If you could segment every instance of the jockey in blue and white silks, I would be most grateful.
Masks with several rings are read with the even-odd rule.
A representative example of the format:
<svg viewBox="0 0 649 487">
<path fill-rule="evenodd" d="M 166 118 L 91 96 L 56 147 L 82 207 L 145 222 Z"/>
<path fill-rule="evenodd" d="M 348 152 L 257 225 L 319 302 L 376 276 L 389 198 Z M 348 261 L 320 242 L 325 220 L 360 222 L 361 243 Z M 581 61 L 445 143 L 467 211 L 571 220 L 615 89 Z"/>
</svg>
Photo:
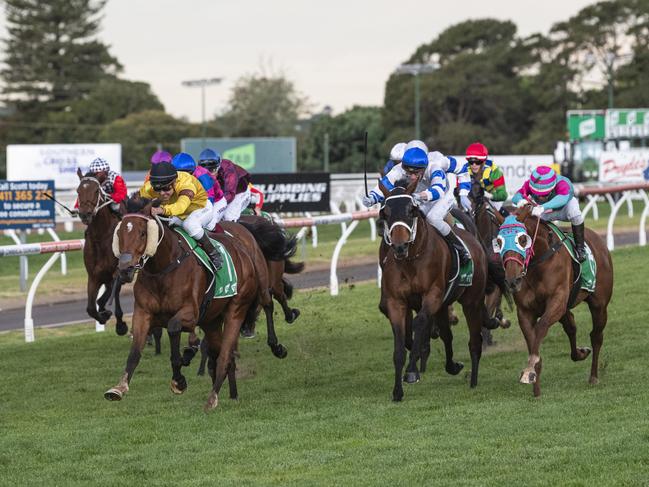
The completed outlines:
<svg viewBox="0 0 649 487">
<path fill-rule="evenodd" d="M 428 222 L 437 229 L 440 233 L 459 253 L 462 264 L 466 262 L 471 258 L 464 246 L 452 231 L 450 226 L 444 219 L 454 204 L 453 192 L 450 190 L 444 167 L 450 167 L 451 164 L 447 157 L 438 152 L 432 152 L 432 156 L 416 146 L 405 151 L 401 164 L 394 166 L 380 181 L 383 186 L 391 191 L 399 180 L 418 181 L 413 198 L 419 202 L 419 207 Z M 378 185 L 370 191 L 369 196 L 363 197 L 363 204 L 368 207 L 383 201 L 384 197 Z"/>
<path fill-rule="evenodd" d="M 428 153 L 428 159 L 433 163 L 439 165 L 441 169 L 445 171 L 445 174 L 452 173 L 456 176 L 458 185 L 458 192 L 460 199 L 461 206 L 467 211 L 472 212 L 472 205 L 468 195 L 471 189 L 471 177 L 469 171 L 469 166 L 468 162 L 464 164 L 458 161 L 454 157 L 448 156 L 444 156 L 438 151 Z"/>
</svg>

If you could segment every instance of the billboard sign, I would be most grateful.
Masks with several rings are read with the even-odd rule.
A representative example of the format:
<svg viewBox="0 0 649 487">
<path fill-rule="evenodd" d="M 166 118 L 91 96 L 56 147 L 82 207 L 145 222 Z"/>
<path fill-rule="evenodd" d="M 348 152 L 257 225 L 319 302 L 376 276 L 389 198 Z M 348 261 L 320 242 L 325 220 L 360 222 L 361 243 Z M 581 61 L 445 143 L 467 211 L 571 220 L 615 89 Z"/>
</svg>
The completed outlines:
<svg viewBox="0 0 649 487">
<path fill-rule="evenodd" d="M 649 149 L 632 149 L 624 151 L 605 151 L 601 153 L 599 172 L 599 181 L 609 183 L 634 183 L 645 182 L 649 180 Z"/>
<path fill-rule="evenodd" d="M 100 157 L 108 162 L 112 170 L 120 173 L 122 168 L 121 149 L 121 144 L 50 144 L 45 145 L 7 145 L 7 180 L 34 180 L 53 179 L 57 189 L 73 189 L 78 186 L 79 180 L 76 174 L 77 167 L 86 172 L 93 159 Z"/>
<path fill-rule="evenodd" d="M 330 211 L 330 173 L 288 173 L 280 174 L 274 173 L 272 174 L 252 174 L 252 184 L 264 194 L 264 201 L 263 210 L 273 212 Z"/>
<path fill-rule="evenodd" d="M 223 158 L 229 159 L 252 173 L 286 173 L 295 172 L 297 168 L 296 157 L 296 139 L 292 137 L 269 137 L 265 138 L 187 138 L 181 140 L 181 150 L 191 154 L 197 161 L 201 151 L 205 148 L 210 148 L 221 154 Z"/>
<path fill-rule="evenodd" d="M 605 110 L 572 110 L 567 112 L 567 122 L 570 141 L 579 140 L 600 140 L 605 138 L 606 131 L 605 128 Z"/>
<path fill-rule="evenodd" d="M 610 139 L 636 137 L 649 137 L 649 109 L 609 109 L 606 113 L 606 137 Z"/>
<path fill-rule="evenodd" d="M 55 214 L 54 201 L 46 196 L 46 194 L 54 197 L 54 180 L 28 181 L 18 181 L 0 180 L 0 230 L 35 229 L 51 227 L 55 227 Z"/>
</svg>

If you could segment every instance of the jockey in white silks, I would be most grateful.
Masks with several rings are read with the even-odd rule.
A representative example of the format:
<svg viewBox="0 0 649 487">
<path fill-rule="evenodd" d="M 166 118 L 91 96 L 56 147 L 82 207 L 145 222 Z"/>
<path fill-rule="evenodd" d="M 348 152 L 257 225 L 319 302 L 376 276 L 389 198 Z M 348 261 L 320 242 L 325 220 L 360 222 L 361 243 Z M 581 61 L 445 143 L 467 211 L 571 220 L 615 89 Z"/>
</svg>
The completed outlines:
<svg viewBox="0 0 649 487">
<path fill-rule="evenodd" d="M 451 227 L 444 219 L 454 204 L 453 192 L 450 188 L 446 175 L 446 170 L 450 165 L 449 159 L 438 152 L 429 153 L 418 147 L 414 147 L 405 151 L 402 162 L 393 167 L 379 182 L 391 192 L 397 182 L 405 179 L 409 181 L 418 180 L 417 186 L 413 198 L 419 203 L 419 207 L 427 222 L 436 228 L 446 241 L 458 251 L 462 265 L 471 258 L 464 246 L 458 238 L 452 231 Z M 370 191 L 368 196 L 363 197 L 363 203 L 367 208 L 383 201 L 384 197 L 378 185 Z"/>
</svg>

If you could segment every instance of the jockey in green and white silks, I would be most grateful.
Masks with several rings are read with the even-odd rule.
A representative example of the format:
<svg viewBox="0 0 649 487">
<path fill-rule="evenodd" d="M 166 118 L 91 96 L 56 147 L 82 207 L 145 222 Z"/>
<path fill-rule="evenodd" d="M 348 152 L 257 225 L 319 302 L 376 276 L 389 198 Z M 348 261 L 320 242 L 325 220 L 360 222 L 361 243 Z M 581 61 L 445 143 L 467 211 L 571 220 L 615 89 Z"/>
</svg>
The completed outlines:
<svg viewBox="0 0 649 487">
<path fill-rule="evenodd" d="M 448 158 L 437 152 L 428 153 L 419 147 L 414 147 L 405 151 L 401 164 L 397 164 L 380 180 L 382 185 L 391 191 L 397 182 L 406 179 L 409 183 L 418 180 L 413 199 L 419 203 L 419 207 L 427 222 L 434 226 L 444 238 L 450 244 L 458 251 L 462 263 L 467 263 L 470 257 L 463 245 L 452 231 L 450 226 L 444 219 L 454 204 L 453 192 L 450 190 L 445 169 L 449 167 L 451 163 Z M 384 197 L 378 185 L 370 191 L 369 195 L 363 197 L 363 203 L 367 208 L 383 201 Z"/>
</svg>

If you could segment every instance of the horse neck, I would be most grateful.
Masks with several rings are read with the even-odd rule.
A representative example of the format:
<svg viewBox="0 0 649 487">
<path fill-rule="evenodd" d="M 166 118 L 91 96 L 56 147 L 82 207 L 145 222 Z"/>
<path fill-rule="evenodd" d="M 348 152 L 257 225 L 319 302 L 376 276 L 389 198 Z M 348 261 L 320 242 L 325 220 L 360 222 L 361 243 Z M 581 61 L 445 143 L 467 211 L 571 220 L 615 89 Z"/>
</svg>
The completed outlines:
<svg viewBox="0 0 649 487">
<path fill-rule="evenodd" d="M 546 235 L 547 231 L 551 231 L 547 225 L 542 221 L 538 222 L 538 230 L 537 227 L 537 218 L 528 217 L 525 221 L 525 225 L 529 236 L 533 239 L 533 247 L 534 257 L 538 258 L 550 248 Z"/>
<path fill-rule="evenodd" d="M 112 240 L 110 239 L 105 239 L 107 233 L 113 231 L 119 219 L 114 213 L 112 213 L 108 207 L 103 207 L 93 216 L 92 220 L 88 226 L 86 232 L 87 236 L 94 241 L 102 241 L 106 240 L 108 247 Z"/>
<path fill-rule="evenodd" d="M 158 246 L 154 255 L 149 258 L 146 265 L 146 271 L 152 274 L 156 274 L 166 268 L 176 257 L 178 246 L 178 239 L 176 233 L 169 227 L 161 224 L 160 228 L 160 232 L 163 232 L 162 238 Z"/>
</svg>

